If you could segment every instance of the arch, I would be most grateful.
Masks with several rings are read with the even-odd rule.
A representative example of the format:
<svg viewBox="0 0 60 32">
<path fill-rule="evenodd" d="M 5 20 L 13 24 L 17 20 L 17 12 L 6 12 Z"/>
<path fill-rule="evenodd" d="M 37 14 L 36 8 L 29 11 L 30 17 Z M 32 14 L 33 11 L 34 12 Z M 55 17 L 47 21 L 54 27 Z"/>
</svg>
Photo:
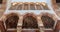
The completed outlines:
<svg viewBox="0 0 60 32">
<path fill-rule="evenodd" d="M 42 15 L 41 19 L 43 23 L 45 28 L 53 28 L 54 26 L 55 21 L 50 17 L 46 15 Z"/>
<path fill-rule="evenodd" d="M 16 13 L 12 13 L 6 16 L 7 18 L 5 22 L 6 26 L 6 28 L 17 28 L 17 24 L 19 19 L 18 15 Z"/>
<path fill-rule="evenodd" d="M 45 13 L 43 12 L 39 15 L 41 19 L 42 15 L 43 16 L 47 16 L 51 18 L 55 21 L 54 26 L 51 28 L 55 29 L 57 22 L 58 19 L 56 15 L 54 14 L 53 14 L 46 12 Z M 41 20 L 41 21 L 42 21 L 43 20 Z"/>
<path fill-rule="evenodd" d="M 30 13 L 26 14 L 23 18 L 23 22 L 22 29 L 26 28 L 27 29 L 37 29 L 38 28 L 37 19 L 32 15 L 34 14 L 28 14 Z"/>
</svg>

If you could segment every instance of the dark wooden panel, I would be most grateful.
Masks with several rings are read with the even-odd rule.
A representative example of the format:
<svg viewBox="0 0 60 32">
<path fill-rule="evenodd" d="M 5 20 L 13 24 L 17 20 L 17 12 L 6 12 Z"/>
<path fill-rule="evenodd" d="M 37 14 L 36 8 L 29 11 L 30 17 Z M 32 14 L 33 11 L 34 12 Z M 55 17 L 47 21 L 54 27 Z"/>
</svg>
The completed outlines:
<svg viewBox="0 0 60 32">
<path fill-rule="evenodd" d="M 57 3 L 60 3 L 60 0 L 56 0 Z"/>
<path fill-rule="evenodd" d="M 4 0 L 0 0 L 0 4 L 2 4 L 2 1 Z"/>
</svg>

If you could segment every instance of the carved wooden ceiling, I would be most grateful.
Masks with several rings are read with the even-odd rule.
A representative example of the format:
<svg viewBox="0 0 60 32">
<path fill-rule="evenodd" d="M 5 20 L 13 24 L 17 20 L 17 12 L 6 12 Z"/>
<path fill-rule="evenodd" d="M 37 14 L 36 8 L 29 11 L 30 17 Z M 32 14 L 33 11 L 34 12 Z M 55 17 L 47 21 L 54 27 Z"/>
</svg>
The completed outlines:
<svg viewBox="0 0 60 32">
<path fill-rule="evenodd" d="M 8 10 L 49 10 L 49 8 L 47 4 L 43 2 L 41 3 L 31 3 L 27 2 L 27 3 L 15 2 L 17 3 L 12 3 L 10 9 Z"/>
</svg>

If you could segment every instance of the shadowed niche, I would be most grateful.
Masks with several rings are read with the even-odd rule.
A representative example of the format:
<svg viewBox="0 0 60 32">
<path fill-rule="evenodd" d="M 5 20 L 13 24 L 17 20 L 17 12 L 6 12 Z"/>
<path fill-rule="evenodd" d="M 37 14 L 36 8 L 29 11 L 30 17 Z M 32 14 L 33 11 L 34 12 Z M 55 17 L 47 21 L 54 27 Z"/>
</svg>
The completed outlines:
<svg viewBox="0 0 60 32">
<path fill-rule="evenodd" d="M 42 16 L 41 19 L 43 23 L 45 28 L 53 28 L 55 22 L 51 17 L 47 16 Z"/>
<path fill-rule="evenodd" d="M 3 0 L 0 0 L 0 4 L 2 4 Z"/>
<path fill-rule="evenodd" d="M 56 3 L 60 3 L 60 0 L 56 0 Z"/>
<path fill-rule="evenodd" d="M 28 16 L 23 19 L 23 23 L 22 28 L 31 29 L 37 29 L 38 27 L 37 20 L 32 16 Z"/>
<path fill-rule="evenodd" d="M 6 26 L 6 28 L 17 28 L 17 25 L 19 17 L 17 15 L 13 14 L 12 14 L 8 16 L 5 22 Z"/>
</svg>

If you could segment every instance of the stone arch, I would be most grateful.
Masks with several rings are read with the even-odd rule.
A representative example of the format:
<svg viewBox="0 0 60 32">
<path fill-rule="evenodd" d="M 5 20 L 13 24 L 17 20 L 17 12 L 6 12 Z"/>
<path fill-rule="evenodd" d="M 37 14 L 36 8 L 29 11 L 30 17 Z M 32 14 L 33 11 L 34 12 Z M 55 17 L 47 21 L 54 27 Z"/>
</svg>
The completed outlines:
<svg viewBox="0 0 60 32">
<path fill-rule="evenodd" d="M 38 27 L 36 16 L 34 16 L 34 14 L 27 13 L 27 14 L 23 16 L 23 23 L 22 28 L 31 29 L 37 29 Z M 33 25 L 33 23 L 34 23 L 34 24 Z M 25 24 L 26 24 L 26 25 L 25 26 Z"/>
<path fill-rule="evenodd" d="M 58 20 L 55 18 L 55 15 L 49 13 L 43 13 L 41 14 L 41 19 L 44 25 L 47 24 L 48 27 L 45 27 L 45 28 L 55 28 L 56 25 L 56 23 L 55 23 Z M 44 20 L 47 20 L 45 24 Z M 51 20 L 51 21 L 48 21 L 48 20 Z M 49 18 L 49 19 L 46 19 Z M 45 18 L 43 19 L 43 18 Z M 48 21 L 48 22 L 47 21 Z"/>
<path fill-rule="evenodd" d="M 37 18 L 37 15 L 36 14 L 31 12 L 32 13 L 28 13 L 28 12 L 24 14 L 23 15 L 24 19 L 26 16 L 34 16 L 32 17 Z"/>
<path fill-rule="evenodd" d="M 10 13 L 12 14 L 8 14 L 6 17 L 6 22 L 5 20 L 6 28 L 17 28 L 17 24 L 19 19 L 19 16 L 15 13 Z"/>
<path fill-rule="evenodd" d="M 45 28 L 53 28 L 55 21 L 50 17 L 46 15 L 43 15 L 41 18 Z M 53 21 L 53 22 L 52 23 L 52 21 Z"/>
</svg>

